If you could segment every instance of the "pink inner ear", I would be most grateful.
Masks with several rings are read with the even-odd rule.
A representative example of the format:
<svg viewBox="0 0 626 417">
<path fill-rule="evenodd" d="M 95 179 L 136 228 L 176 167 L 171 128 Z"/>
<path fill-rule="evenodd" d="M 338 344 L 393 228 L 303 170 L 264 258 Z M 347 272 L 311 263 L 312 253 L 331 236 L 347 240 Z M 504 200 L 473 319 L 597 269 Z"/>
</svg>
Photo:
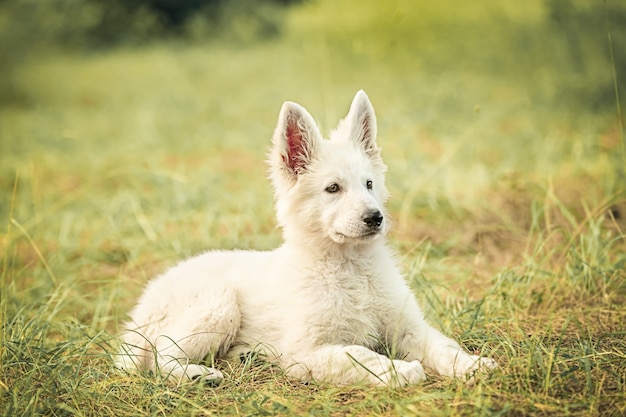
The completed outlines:
<svg viewBox="0 0 626 417">
<path fill-rule="evenodd" d="M 301 130 L 297 125 L 297 120 L 289 119 L 287 125 L 285 134 L 288 150 L 288 160 L 285 161 L 289 168 L 297 174 L 303 169 L 305 165 L 304 156 L 305 152 L 303 135 Z"/>
</svg>

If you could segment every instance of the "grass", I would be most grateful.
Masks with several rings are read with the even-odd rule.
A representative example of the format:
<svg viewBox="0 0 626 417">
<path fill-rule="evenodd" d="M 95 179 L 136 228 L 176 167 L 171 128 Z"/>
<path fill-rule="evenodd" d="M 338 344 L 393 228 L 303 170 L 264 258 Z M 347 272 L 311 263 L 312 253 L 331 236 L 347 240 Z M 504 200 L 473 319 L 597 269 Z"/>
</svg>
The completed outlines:
<svg viewBox="0 0 626 417">
<path fill-rule="evenodd" d="M 0 235 L 1 276 L 0 409 L 3 415 L 378 415 L 623 415 L 626 411 L 626 240 L 625 146 L 617 84 L 621 51 L 614 32 L 612 61 L 589 55 L 584 71 L 571 64 L 564 39 L 551 28 L 545 2 L 533 1 L 521 8 L 511 1 L 483 7 L 455 1 L 413 7 L 412 3 L 340 2 L 309 2 L 289 11 L 282 38 L 239 45 L 216 42 L 185 44 L 165 43 L 86 54 L 52 51 L 15 72 L 12 91 L 20 92 L 3 101 L 0 116 Z M 287 99 L 303 103 L 328 131 L 346 111 L 353 93 L 361 87 L 367 91 L 377 110 L 382 151 L 389 168 L 390 210 L 395 221 L 391 239 L 407 277 L 431 322 L 473 351 L 496 357 L 502 368 L 472 385 L 431 375 L 426 385 L 396 389 L 303 384 L 286 379 L 277 368 L 257 363 L 219 363 L 228 378 L 216 389 L 193 384 L 174 387 L 151 375 L 128 376 L 111 368 L 119 327 L 147 280 L 177 260 L 210 248 L 272 248 L 280 242 L 264 160 L 281 102 Z M 610 50 L 583 43 L 581 51 Z"/>
</svg>

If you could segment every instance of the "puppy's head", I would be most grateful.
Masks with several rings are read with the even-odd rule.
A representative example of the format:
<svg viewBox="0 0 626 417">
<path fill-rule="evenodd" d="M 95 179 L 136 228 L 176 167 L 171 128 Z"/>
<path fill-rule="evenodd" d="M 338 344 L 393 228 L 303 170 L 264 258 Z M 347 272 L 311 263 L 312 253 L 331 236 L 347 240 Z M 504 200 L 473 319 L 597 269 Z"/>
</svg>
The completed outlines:
<svg viewBox="0 0 626 417">
<path fill-rule="evenodd" d="M 283 103 L 273 138 L 273 147 L 269 156 L 270 176 L 274 187 L 278 222 L 285 232 L 286 239 L 306 239 L 312 242 L 324 239 L 340 244 L 347 243 L 365 243 L 386 234 L 388 222 L 384 207 L 388 195 L 384 182 L 385 166 L 380 155 L 380 149 L 376 143 L 376 117 L 370 101 L 364 91 L 358 91 L 354 98 L 348 114 L 331 134 L 329 141 L 323 138 L 317 124 L 307 110 L 293 102 Z"/>
</svg>

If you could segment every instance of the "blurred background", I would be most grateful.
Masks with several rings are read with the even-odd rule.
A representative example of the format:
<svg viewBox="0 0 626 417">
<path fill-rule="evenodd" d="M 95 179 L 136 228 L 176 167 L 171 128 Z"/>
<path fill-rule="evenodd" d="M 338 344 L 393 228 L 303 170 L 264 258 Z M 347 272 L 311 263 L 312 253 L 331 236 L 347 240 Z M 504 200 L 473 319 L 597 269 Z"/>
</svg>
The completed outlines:
<svg viewBox="0 0 626 417">
<path fill-rule="evenodd" d="M 158 226 L 138 225 L 153 238 L 170 235 L 163 219 L 203 212 L 192 224 L 217 224 L 210 230 L 217 244 L 270 247 L 278 240 L 275 235 L 269 242 L 254 240 L 272 230 L 271 191 L 264 177 L 264 158 L 282 101 L 295 100 L 309 109 L 326 133 L 343 117 L 356 90 L 366 89 L 379 116 L 379 142 L 390 167 L 389 180 L 397 235 L 413 241 L 436 234 L 415 225 L 417 220 L 445 223 L 443 216 L 433 217 L 437 210 L 455 224 L 485 208 L 510 227 L 527 228 L 533 187 L 553 187 L 566 204 L 589 199 L 591 206 L 623 194 L 625 160 L 623 115 L 626 93 L 626 2 L 611 0 L 591 2 L 584 0 L 477 1 L 445 0 L 436 2 L 356 0 L 135 0 L 0 0 L 0 185 L 3 195 L 0 218 L 7 219 L 17 175 L 21 178 L 16 196 L 26 196 L 17 216 L 35 223 L 59 214 L 60 207 L 70 207 L 82 217 L 105 216 L 135 219 L 138 209 Z M 54 222 L 46 224 L 65 237 L 79 234 L 81 228 L 70 215 L 64 230 Z M 126 197 L 134 189 L 136 204 L 111 203 Z M 259 213 L 268 220 L 263 227 L 253 226 Z M 206 244 L 206 237 L 198 236 L 198 247 Z M 246 228 L 231 227 L 237 221 L 245 222 Z M 44 201 L 59 201 L 48 208 Z"/>
<path fill-rule="evenodd" d="M 622 89 L 625 60 L 623 50 L 625 31 L 626 7 L 620 1 L 536 0 L 520 5 L 512 1 L 466 5 L 461 1 L 448 0 L 436 5 L 427 5 L 409 1 L 374 2 L 295 0 L 141 0 L 130 2 L 122 0 L 60 0 L 56 1 L 2 0 L 0 4 L 0 35 L 4 93 L 10 92 L 14 81 L 8 76 L 21 65 L 36 63 L 41 54 L 57 50 L 79 54 L 102 53 L 118 47 L 140 47 L 166 41 L 176 41 L 180 46 L 211 40 L 235 48 L 285 37 L 317 38 L 326 41 L 334 51 L 360 56 L 366 48 L 371 57 L 385 50 L 387 55 L 404 56 L 413 71 L 425 71 L 436 66 L 457 64 L 472 72 L 483 71 L 512 74 L 516 71 L 538 79 L 538 72 L 561 69 L 560 77 L 551 77 L 546 86 L 555 89 L 570 87 L 571 100 L 585 101 L 591 108 L 597 108 L 614 99 L 613 80 L 609 70 L 612 66 L 618 76 L 617 83 Z M 317 53 L 305 47 L 293 52 Z M 434 59 L 434 65 L 418 65 Z"/>
<path fill-rule="evenodd" d="M 84 112 L 108 105 L 129 106 L 117 93 L 138 100 L 126 111 L 148 113 L 155 100 L 168 94 L 174 108 L 205 100 L 204 106 L 239 108 L 231 100 L 260 102 L 274 113 L 282 98 L 299 99 L 321 111 L 321 121 L 336 117 L 336 99 L 342 109 L 355 90 L 362 87 L 391 110 L 404 112 L 398 120 L 425 127 L 444 124 L 452 135 L 475 121 L 478 111 L 507 112 L 514 129 L 524 129 L 524 123 L 553 124 L 548 119 L 528 121 L 521 113 L 541 109 L 557 121 L 563 118 L 579 119 L 581 113 L 614 114 L 626 92 L 626 5 L 621 1 L 535 0 L 520 4 L 514 1 L 466 3 L 461 1 L 447 0 L 434 5 L 405 0 L 392 1 L 254 0 L 106 0 L 0 0 L 0 103 L 4 109 L 45 104 L 44 98 L 78 100 L 64 103 Z M 14 154 L 25 142 L 4 133 L 0 149 L 5 156 Z M 266 125 L 265 115 L 249 117 Z M 399 122 L 387 116 L 388 122 L 395 125 Z"/>
</svg>

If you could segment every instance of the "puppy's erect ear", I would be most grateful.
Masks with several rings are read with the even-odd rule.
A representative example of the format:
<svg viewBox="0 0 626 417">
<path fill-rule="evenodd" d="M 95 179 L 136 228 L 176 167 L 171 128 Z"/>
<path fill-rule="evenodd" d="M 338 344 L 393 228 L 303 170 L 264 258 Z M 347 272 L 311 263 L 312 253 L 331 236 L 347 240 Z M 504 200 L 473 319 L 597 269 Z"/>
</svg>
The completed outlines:
<svg viewBox="0 0 626 417">
<path fill-rule="evenodd" d="M 350 123 L 350 137 L 364 148 L 367 154 L 373 156 L 379 156 L 380 150 L 376 144 L 377 129 L 376 118 L 373 107 L 366 93 L 362 89 L 356 93 L 352 103 L 347 118 Z"/>
<path fill-rule="evenodd" d="M 278 122 L 273 139 L 274 148 L 273 169 L 286 170 L 287 174 L 293 180 L 306 171 L 308 165 L 316 155 L 321 137 L 319 130 L 312 116 L 301 106 L 292 102 L 285 102 L 282 107 L 279 116 Z"/>
</svg>

